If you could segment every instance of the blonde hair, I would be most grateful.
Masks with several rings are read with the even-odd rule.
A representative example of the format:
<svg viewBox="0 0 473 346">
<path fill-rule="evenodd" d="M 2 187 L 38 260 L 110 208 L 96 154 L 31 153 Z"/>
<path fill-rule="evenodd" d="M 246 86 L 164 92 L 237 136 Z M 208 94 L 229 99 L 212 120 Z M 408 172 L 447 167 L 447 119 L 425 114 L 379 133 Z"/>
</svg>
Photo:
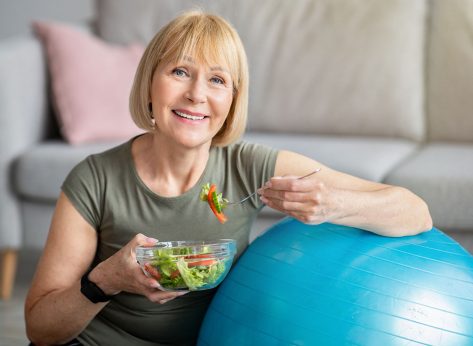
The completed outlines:
<svg viewBox="0 0 473 346">
<path fill-rule="evenodd" d="M 135 77 L 130 96 L 130 110 L 133 120 L 137 126 L 149 132 L 153 129 L 149 107 L 151 86 L 153 75 L 157 67 L 162 63 L 177 62 L 189 55 L 201 63 L 209 64 L 223 61 L 228 68 L 233 81 L 233 100 L 227 117 L 222 127 L 212 140 L 212 145 L 219 146 L 225 146 L 237 140 L 244 132 L 246 125 L 248 109 L 248 83 L 249 76 L 247 59 L 243 45 L 235 29 L 222 17 L 198 11 L 191 11 L 178 16 L 159 31 L 148 45 L 140 62 Z"/>
</svg>

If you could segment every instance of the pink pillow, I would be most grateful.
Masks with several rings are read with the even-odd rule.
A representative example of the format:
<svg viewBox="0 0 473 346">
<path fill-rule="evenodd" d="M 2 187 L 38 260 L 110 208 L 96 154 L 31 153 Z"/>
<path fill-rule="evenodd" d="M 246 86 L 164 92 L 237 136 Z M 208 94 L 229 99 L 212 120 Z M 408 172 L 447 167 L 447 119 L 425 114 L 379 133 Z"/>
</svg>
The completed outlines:
<svg viewBox="0 0 473 346">
<path fill-rule="evenodd" d="M 34 22 L 33 27 L 35 32 L 39 37 L 47 54 L 55 107 L 62 135 L 70 144 L 78 144 L 98 141 L 115 140 L 128 138 L 142 132 L 132 121 L 128 108 L 129 96 L 135 72 L 144 49 L 141 45 L 119 46 L 109 44 L 89 34 L 64 24 L 45 22 Z"/>
</svg>

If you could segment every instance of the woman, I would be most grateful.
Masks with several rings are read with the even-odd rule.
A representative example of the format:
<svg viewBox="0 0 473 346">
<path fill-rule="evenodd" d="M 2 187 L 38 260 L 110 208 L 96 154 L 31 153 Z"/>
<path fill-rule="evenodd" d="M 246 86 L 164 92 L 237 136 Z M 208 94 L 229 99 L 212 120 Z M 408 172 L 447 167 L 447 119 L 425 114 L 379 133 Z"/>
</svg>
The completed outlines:
<svg viewBox="0 0 473 346">
<path fill-rule="evenodd" d="M 89 157 L 75 167 L 63 183 L 46 246 L 26 301 L 25 311 L 28 337 L 36 344 L 56 344 L 74 342 L 90 345 L 148 345 L 171 344 L 190 345 L 195 343 L 201 321 L 214 291 L 182 293 L 161 291 L 156 281 L 144 275 L 136 262 L 134 247 L 153 245 L 158 237 L 162 241 L 171 240 L 232 238 L 237 240 L 238 255 L 246 248 L 252 222 L 264 204 L 307 223 L 329 222 L 358 227 L 386 236 L 400 236 L 414 234 L 430 229 L 432 225 L 427 206 L 421 199 L 405 189 L 362 180 L 333 170 L 313 160 L 294 153 L 236 141 L 244 131 L 247 116 L 248 70 L 244 49 L 235 30 L 220 17 L 192 11 L 179 16 L 162 29 L 149 44 L 139 65 L 130 99 L 130 107 L 134 122 L 148 132 L 110 150 Z M 205 204 L 199 201 L 200 187 L 207 182 L 215 183 L 228 199 L 237 200 L 259 188 L 259 194 L 242 205 L 227 208 L 228 222 L 221 226 Z M 320 168 L 318 173 L 303 179 L 296 178 Z"/>
</svg>

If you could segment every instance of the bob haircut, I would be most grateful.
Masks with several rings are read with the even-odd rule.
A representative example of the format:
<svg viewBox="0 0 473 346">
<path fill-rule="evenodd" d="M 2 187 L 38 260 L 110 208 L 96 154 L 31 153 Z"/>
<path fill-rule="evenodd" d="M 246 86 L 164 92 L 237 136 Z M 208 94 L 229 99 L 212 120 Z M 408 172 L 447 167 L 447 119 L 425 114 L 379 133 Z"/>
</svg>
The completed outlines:
<svg viewBox="0 0 473 346">
<path fill-rule="evenodd" d="M 154 72 L 160 64 L 176 63 L 189 56 L 201 63 L 211 65 L 216 63 L 228 67 L 233 83 L 233 100 L 228 115 L 222 127 L 212 140 L 212 146 L 225 146 L 239 139 L 245 130 L 248 111 L 248 98 L 249 76 L 247 58 L 243 45 L 235 29 L 222 17 L 198 11 L 191 11 L 182 14 L 175 18 L 158 32 L 148 45 L 140 61 L 134 80 L 130 96 L 130 110 L 133 120 L 137 126 L 147 131 L 153 131 L 153 126 L 149 106 L 151 95 L 150 91 Z"/>
</svg>

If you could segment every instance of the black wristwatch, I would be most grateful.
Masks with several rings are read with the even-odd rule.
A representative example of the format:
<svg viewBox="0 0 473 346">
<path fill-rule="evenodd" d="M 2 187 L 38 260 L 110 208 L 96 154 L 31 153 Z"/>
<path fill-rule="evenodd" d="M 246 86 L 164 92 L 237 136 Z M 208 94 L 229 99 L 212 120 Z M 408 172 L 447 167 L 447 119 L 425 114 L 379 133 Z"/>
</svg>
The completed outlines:
<svg viewBox="0 0 473 346">
<path fill-rule="evenodd" d="M 93 303 L 105 302 L 110 301 L 113 296 L 111 295 L 106 295 L 104 291 L 98 286 L 93 282 L 89 280 L 88 276 L 92 270 L 92 269 L 84 274 L 81 279 L 81 290 L 80 288 L 81 293 Z"/>
</svg>

